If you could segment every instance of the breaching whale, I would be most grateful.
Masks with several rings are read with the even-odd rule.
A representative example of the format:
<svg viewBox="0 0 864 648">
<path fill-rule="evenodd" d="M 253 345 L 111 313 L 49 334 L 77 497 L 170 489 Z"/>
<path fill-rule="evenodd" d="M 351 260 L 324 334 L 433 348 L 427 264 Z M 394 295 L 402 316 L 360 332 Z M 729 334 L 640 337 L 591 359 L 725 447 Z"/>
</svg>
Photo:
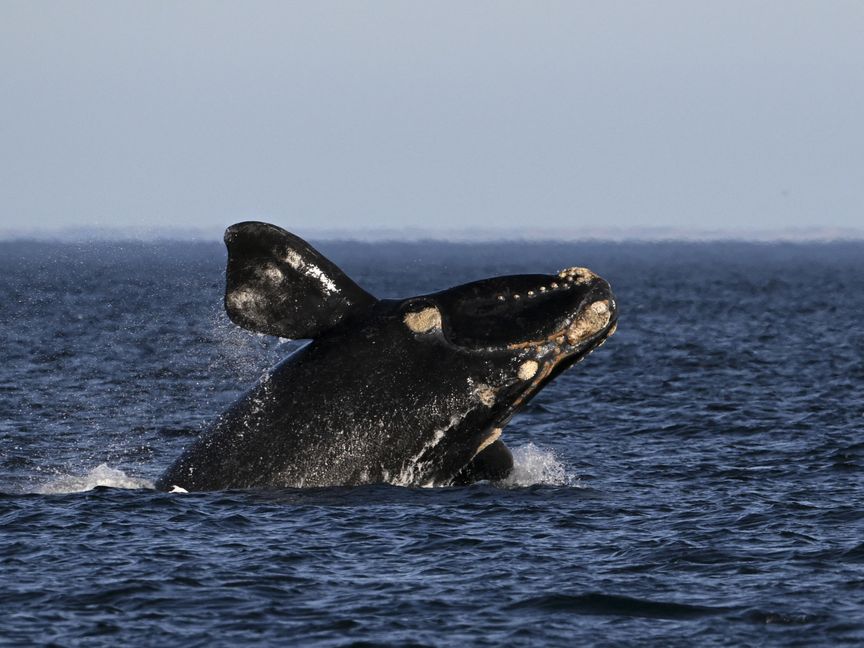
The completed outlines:
<svg viewBox="0 0 864 648">
<path fill-rule="evenodd" d="M 269 370 L 245 395 L 212 423 L 156 482 L 157 489 L 209 490 L 243 488 L 311 487 L 381 483 L 415 486 L 445 486 L 506 477 L 513 468 L 512 455 L 499 436 L 512 416 L 555 376 L 589 354 L 616 330 L 617 309 L 609 284 L 586 268 L 570 268 L 553 275 L 521 275 L 490 278 L 407 299 L 375 299 L 305 241 L 270 223 L 244 222 L 228 227 L 224 238 L 228 249 L 225 307 L 231 321 L 254 332 L 312 341 Z"/>
</svg>

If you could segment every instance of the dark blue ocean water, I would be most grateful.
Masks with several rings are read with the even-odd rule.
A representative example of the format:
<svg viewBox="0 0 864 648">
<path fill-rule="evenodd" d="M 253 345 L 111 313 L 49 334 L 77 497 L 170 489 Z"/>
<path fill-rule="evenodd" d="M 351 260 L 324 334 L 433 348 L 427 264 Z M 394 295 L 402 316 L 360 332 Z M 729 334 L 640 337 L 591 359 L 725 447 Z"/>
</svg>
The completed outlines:
<svg viewBox="0 0 864 648">
<path fill-rule="evenodd" d="M 232 326 L 221 311 L 224 253 L 221 243 L 56 244 L 0 242 L 0 643 L 72 645 L 486 645 L 829 646 L 864 641 L 864 244 L 796 245 L 702 244 L 322 244 L 320 248 L 378 296 L 408 296 L 491 275 L 587 265 L 611 281 L 620 305 L 619 331 L 602 349 L 552 383 L 505 429 L 504 440 L 517 451 L 517 473 L 510 483 L 439 489 L 407 489 L 392 486 L 171 495 L 146 488 L 202 427 L 292 346 Z"/>
</svg>

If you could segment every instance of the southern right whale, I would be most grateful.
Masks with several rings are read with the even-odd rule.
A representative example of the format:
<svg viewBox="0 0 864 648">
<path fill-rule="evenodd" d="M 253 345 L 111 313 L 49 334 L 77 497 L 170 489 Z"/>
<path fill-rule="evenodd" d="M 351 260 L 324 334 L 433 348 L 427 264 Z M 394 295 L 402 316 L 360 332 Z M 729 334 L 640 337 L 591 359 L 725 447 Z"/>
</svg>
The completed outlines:
<svg viewBox="0 0 864 648">
<path fill-rule="evenodd" d="M 313 341 L 268 371 L 248 392 L 208 427 L 157 481 L 156 488 L 195 490 L 332 486 L 382 482 L 415 486 L 441 486 L 505 477 L 513 468 L 512 456 L 500 437 L 503 429 L 516 412 L 558 374 L 584 358 L 616 330 L 617 307 L 608 283 L 585 268 L 573 267 L 551 275 L 538 274 L 494 277 L 407 299 L 376 299 L 303 240 L 269 223 L 247 222 L 228 227 L 224 238 L 228 249 L 225 307 L 232 322 L 258 333 Z"/>
</svg>

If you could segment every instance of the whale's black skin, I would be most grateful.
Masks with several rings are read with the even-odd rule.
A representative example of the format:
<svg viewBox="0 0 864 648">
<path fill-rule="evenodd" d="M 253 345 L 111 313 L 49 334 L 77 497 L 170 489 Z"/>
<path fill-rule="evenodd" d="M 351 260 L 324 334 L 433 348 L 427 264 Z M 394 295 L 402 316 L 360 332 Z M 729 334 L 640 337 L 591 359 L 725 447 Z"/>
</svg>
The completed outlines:
<svg viewBox="0 0 864 648">
<path fill-rule="evenodd" d="M 584 268 L 572 268 L 553 275 L 520 275 L 485 279 L 436 293 L 400 300 L 378 300 L 362 289 L 304 241 L 271 224 L 248 222 L 229 227 L 225 237 L 229 253 L 225 304 L 231 320 L 257 332 L 313 341 L 271 369 L 259 382 L 206 430 L 157 481 L 157 488 L 195 490 L 328 486 L 383 482 L 419 486 L 451 485 L 504 477 L 512 470 L 512 456 L 498 436 L 511 417 L 553 377 L 587 355 L 614 331 L 618 312 L 608 283 Z"/>
</svg>

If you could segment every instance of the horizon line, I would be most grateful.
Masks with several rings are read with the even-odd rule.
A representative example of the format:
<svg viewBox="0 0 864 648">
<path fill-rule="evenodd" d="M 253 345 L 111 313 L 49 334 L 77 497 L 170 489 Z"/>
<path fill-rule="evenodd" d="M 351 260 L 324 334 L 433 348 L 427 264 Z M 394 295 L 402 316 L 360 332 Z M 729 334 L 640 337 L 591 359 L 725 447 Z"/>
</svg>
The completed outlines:
<svg viewBox="0 0 864 648">
<path fill-rule="evenodd" d="M 399 242 L 505 243 L 510 242 L 728 242 L 787 243 L 864 242 L 864 229 L 848 227 L 811 227 L 743 229 L 664 227 L 524 228 L 443 228 L 437 229 L 412 227 L 338 228 L 312 228 L 300 227 L 290 231 L 306 239 L 318 241 Z M 219 227 L 148 227 L 136 226 L 120 227 L 71 226 L 58 228 L 0 228 L 0 242 L 50 242 L 67 243 L 135 241 L 140 242 L 160 241 L 221 242 L 223 229 Z"/>
</svg>

